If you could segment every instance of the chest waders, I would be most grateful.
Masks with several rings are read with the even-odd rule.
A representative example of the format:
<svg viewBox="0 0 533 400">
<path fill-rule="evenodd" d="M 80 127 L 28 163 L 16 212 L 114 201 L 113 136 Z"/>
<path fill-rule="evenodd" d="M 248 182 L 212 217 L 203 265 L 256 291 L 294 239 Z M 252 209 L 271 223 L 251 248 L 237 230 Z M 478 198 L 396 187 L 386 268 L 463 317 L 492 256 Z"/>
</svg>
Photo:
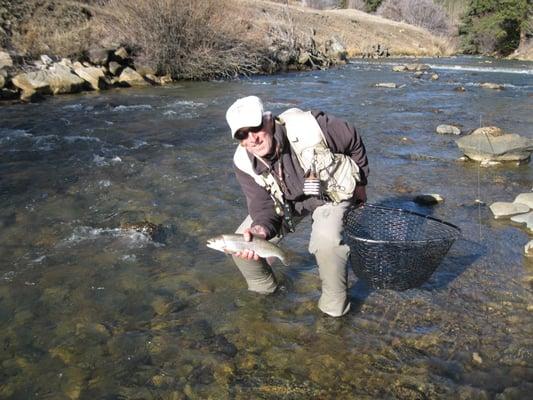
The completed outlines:
<svg viewBox="0 0 533 400">
<path fill-rule="evenodd" d="M 349 203 L 343 200 L 351 199 L 360 176 L 359 168 L 349 156 L 342 154 L 335 154 L 329 149 L 321 128 L 311 113 L 294 108 L 288 110 L 279 116 L 281 123 L 285 125 L 288 140 L 305 174 L 312 168 L 318 175 L 322 192 L 330 198 L 331 202 L 318 207 L 313 213 L 313 222 L 309 246 L 309 251 L 316 257 L 322 284 L 322 292 L 318 305 L 321 311 L 331 316 L 337 317 L 349 312 L 350 303 L 346 293 L 347 283 L 347 272 L 346 265 L 350 249 L 342 243 L 342 224 L 344 212 Z M 257 174 L 245 148 L 238 146 L 234 156 L 234 163 L 238 168 L 252 177 L 257 184 L 268 191 L 273 200 L 276 213 L 283 216 L 286 203 L 282 190 L 273 175 L 268 170 L 262 174 Z M 261 293 L 271 293 L 277 289 L 277 282 L 268 263 L 263 258 L 258 261 L 242 259 L 234 256 L 234 261 L 247 282 L 249 290 Z M 236 232 L 241 233 L 253 223 L 249 215 Z M 267 163 L 258 157 L 261 162 Z M 280 240 L 276 237 L 273 241 Z"/>
</svg>

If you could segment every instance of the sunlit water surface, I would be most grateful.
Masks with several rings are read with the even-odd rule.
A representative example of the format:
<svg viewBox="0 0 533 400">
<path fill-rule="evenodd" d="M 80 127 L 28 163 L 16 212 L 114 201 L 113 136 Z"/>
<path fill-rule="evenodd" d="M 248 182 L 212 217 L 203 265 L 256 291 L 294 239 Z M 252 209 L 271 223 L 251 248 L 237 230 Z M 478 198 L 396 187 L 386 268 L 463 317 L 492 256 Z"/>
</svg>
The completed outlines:
<svg viewBox="0 0 533 400">
<path fill-rule="evenodd" d="M 435 134 L 435 127 L 443 123 L 457 124 L 465 133 L 481 125 L 495 125 L 533 139 L 533 63 L 501 62 L 479 58 L 425 59 L 441 77 L 436 81 L 390 70 L 399 61 L 375 62 L 356 61 L 340 69 L 237 80 L 230 82 L 182 83 L 167 87 L 119 90 L 54 97 L 35 104 L 0 106 L 0 399 L 297 399 L 320 398 L 342 399 L 527 398 L 533 389 L 533 264 L 521 254 L 529 238 L 524 228 L 493 219 L 488 208 L 478 202 L 512 201 L 517 194 L 532 190 L 533 174 L 529 164 L 481 168 L 475 163 L 457 161 L 461 154 L 452 137 Z M 458 225 L 464 232 L 428 283 L 408 291 L 370 290 L 350 273 L 352 310 L 344 319 L 324 318 L 315 306 L 321 291 L 316 264 L 306 249 L 310 226 L 308 220 L 282 244 L 291 254 L 291 266 L 274 266 L 283 288 L 269 297 L 251 294 L 229 258 L 204 246 L 210 236 L 233 231 L 246 215 L 245 204 L 232 172 L 231 160 L 234 147 L 223 114 L 237 97 L 255 94 L 263 97 L 267 108 L 278 113 L 289 107 L 324 109 L 355 124 L 364 139 L 370 161 L 369 200 L 430 214 Z M 131 228 L 132 223 L 146 221 L 163 225 L 157 241 Z M 412 200 L 418 193 L 439 193 L 446 201 L 435 207 L 417 206 Z M 489 81 L 506 85 L 502 92 L 480 88 L 478 84 Z M 406 85 L 396 90 L 373 87 L 378 81 Z"/>
</svg>

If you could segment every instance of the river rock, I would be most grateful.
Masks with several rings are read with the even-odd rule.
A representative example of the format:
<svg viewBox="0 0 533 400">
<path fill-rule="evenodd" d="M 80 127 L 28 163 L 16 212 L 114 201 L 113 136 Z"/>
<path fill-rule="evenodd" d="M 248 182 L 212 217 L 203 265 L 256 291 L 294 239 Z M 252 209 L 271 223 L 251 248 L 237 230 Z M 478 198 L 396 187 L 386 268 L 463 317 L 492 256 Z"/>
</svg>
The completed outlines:
<svg viewBox="0 0 533 400">
<path fill-rule="evenodd" d="M 503 85 L 489 82 L 484 82 L 486 83 L 481 83 L 480 86 L 482 88 L 496 90 L 504 90 L 504 86 Z"/>
<path fill-rule="evenodd" d="M 486 127 L 481 127 L 474 130 L 471 134 L 474 135 L 487 135 L 493 137 L 503 136 L 505 133 L 501 128 L 494 126 L 488 126 Z"/>
<path fill-rule="evenodd" d="M 337 37 L 332 37 L 331 39 L 326 41 L 325 44 L 326 54 L 330 57 L 334 59 L 341 60 L 346 60 L 347 56 L 347 52 L 345 47 Z"/>
<path fill-rule="evenodd" d="M 117 75 L 120 71 L 122 67 L 119 63 L 115 61 L 110 61 L 108 67 L 109 72 L 113 75 Z"/>
<path fill-rule="evenodd" d="M 431 75 L 431 80 L 437 80 L 439 79 L 439 75 L 435 73 Z"/>
<path fill-rule="evenodd" d="M 455 87 L 453 90 L 456 92 L 465 92 L 466 90 L 464 86 L 457 86 L 459 87 Z"/>
<path fill-rule="evenodd" d="M 163 85 L 169 84 L 173 82 L 173 80 L 170 74 L 166 74 L 168 75 L 164 75 L 160 77 L 159 78 L 159 82 L 162 86 Z"/>
<path fill-rule="evenodd" d="M 493 214 L 495 218 L 499 218 L 512 216 L 518 214 L 522 214 L 526 213 L 531 209 L 527 205 L 519 203 L 501 202 L 495 202 L 489 206 L 489 207 Z"/>
<path fill-rule="evenodd" d="M 0 89 L 2 89 L 4 87 L 5 83 L 5 79 L 3 75 L 1 73 L 0 75 Z"/>
<path fill-rule="evenodd" d="M 13 65 L 13 62 L 11 57 L 7 52 L 1 51 L 0 52 L 0 69 L 1 69 L 14 66 Z"/>
<path fill-rule="evenodd" d="M 30 99 L 35 93 L 50 93 L 55 94 L 75 92 L 81 90 L 86 82 L 78 76 L 72 73 L 70 69 L 60 64 L 54 64 L 50 69 L 46 70 L 19 74 L 13 77 L 12 81 L 15 86 L 22 90 L 21 99 L 26 100 Z"/>
<path fill-rule="evenodd" d="M 117 58 L 124 61 L 125 60 L 128 58 L 128 54 L 127 50 L 123 47 L 121 47 L 115 51 L 114 54 Z"/>
<path fill-rule="evenodd" d="M 94 90 L 98 90 L 105 87 L 105 77 L 103 72 L 100 68 L 92 67 L 88 67 L 82 66 L 80 67 L 75 67 L 74 72 L 80 77 L 90 84 Z"/>
<path fill-rule="evenodd" d="M 386 88 L 390 88 L 394 89 L 399 87 L 398 86 L 396 83 L 389 82 L 386 82 L 384 83 L 377 83 L 376 82 L 375 87 Z"/>
<path fill-rule="evenodd" d="M 533 209 L 533 192 L 529 192 L 527 193 L 522 193 L 517 196 L 513 202 L 516 203 L 521 203 L 526 205 Z"/>
<path fill-rule="evenodd" d="M 135 69 L 140 75 L 144 77 L 147 75 L 156 75 L 156 72 L 151 66 L 137 62 L 135 64 Z"/>
<path fill-rule="evenodd" d="M 436 131 L 439 134 L 446 134 L 459 135 L 461 134 L 461 130 L 457 127 L 452 125 L 440 124 L 442 125 L 437 126 Z"/>
<path fill-rule="evenodd" d="M 526 255 L 528 257 L 533 257 L 533 240 L 530 240 L 524 247 L 524 255 Z"/>
<path fill-rule="evenodd" d="M 444 198 L 441 195 L 437 194 L 420 194 L 415 197 L 413 201 L 418 204 L 423 205 L 436 205 L 436 204 L 444 202 Z"/>
<path fill-rule="evenodd" d="M 47 55 L 44 54 L 40 56 L 41 63 L 42 62 L 45 66 L 49 66 L 52 65 L 54 61 Z"/>
<path fill-rule="evenodd" d="M 409 71 L 426 71 L 430 70 L 430 66 L 426 64 L 416 63 L 412 63 L 410 64 L 406 64 L 405 66 L 408 72 Z"/>
<path fill-rule="evenodd" d="M 520 161 L 527 160 L 533 150 L 533 139 L 526 138 L 516 134 L 502 134 L 501 128 L 493 127 L 484 127 L 475 130 L 473 133 L 457 140 L 456 143 L 466 156 L 477 161 Z"/>
<path fill-rule="evenodd" d="M 145 86 L 149 84 L 144 80 L 142 76 L 130 67 L 126 67 L 122 72 L 118 80 L 120 83 L 124 83 L 129 85 L 132 86 Z"/>
<path fill-rule="evenodd" d="M 109 50 L 101 48 L 92 48 L 87 51 L 87 56 L 90 62 L 95 65 L 104 65 L 108 62 L 109 58 Z"/>
<path fill-rule="evenodd" d="M 532 232 L 533 232 L 533 212 L 529 212 L 529 213 L 517 215 L 511 217 L 511 221 L 520 224 L 525 224 L 527 229 Z"/>
<path fill-rule="evenodd" d="M 393 66 L 392 71 L 397 72 L 402 72 L 407 71 L 407 67 L 404 65 L 396 65 L 398 66 Z"/>
</svg>

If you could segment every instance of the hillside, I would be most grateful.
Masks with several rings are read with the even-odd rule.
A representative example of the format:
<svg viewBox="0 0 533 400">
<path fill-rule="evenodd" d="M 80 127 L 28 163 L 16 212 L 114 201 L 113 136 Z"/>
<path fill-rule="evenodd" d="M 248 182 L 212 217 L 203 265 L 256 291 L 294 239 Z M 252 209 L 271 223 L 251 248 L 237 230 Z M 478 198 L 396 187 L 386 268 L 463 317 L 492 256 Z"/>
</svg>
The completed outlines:
<svg viewBox="0 0 533 400">
<path fill-rule="evenodd" d="M 335 36 L 345 45 L 350 57 L 360 56 L 372 50 L 372 46 L 380 45 L 388 49 L 391 56 L 440 56 L 452 54 L 455 50 L 450 41 L 433 35 L 423 29 L 406 24 L 385 19 L 377 16 L 353 9 L 317 10 L 292 4 L 288 8 L 283 4 L 267 1 L 243 0 L 239 3 L 245 3 L 250 17 L 260 22 L 265 30 L 271 21 L 291 18 L 297 31 L 309 34 L 314 29 L 317 42 L 323 42 Z"/>
</svg>

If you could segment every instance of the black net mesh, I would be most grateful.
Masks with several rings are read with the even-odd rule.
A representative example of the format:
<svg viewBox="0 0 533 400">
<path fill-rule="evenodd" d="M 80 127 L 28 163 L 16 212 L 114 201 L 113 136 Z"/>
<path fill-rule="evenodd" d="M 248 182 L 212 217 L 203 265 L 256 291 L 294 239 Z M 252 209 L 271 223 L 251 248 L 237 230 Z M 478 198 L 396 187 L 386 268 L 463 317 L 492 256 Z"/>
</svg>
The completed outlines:
<svg viewBox="0 0 533 400">
<path fill-rule="evenodd" d="M 460 230 L 455 226 L 435 218 L 405 210 L 365 204 L 359 207 L 348 210 L 345 216 L 344 242 L 351 248 L 350 260 L 356 276 L 367 281 L 371 287 L 402 290 L 418 286 L 428 279 L 437 267 L 453 243 L 460 236 Z"/>
</svg>

